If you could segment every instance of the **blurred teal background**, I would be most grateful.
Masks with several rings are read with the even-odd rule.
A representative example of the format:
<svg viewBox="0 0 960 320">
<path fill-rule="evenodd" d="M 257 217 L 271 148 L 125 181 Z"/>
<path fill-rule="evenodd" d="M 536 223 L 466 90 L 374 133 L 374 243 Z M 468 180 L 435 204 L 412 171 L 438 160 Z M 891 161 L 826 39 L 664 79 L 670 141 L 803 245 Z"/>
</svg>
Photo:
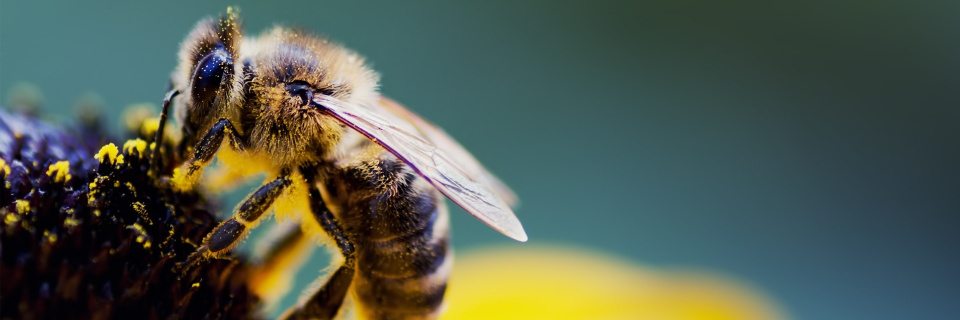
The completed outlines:
<svg viewBox="0 0 960 320">
<path fill-rule="evenodd" d="M 404 2 L 288 1 L 238 3 L 249 35 L 280 21 L 325 34 L 365 55 L 383 76 L 382 91 L 445 128 L 518 192 L 523 202 L 518 214 L 534 243 L 559 243 L 596 248 L 658 267 L 693 267 L 733 275 L 772 295 L 791 316 L 802 319 L 945 319 L 960 314 L 960 37 L 960 1 L 811 1 L 775 4 L 762 1 L 543 1 Z M 119 130 L 119 111 L 131 102 L 161 102 L 179 43 L 199 18 L 224 11 L 228 3 L 161 2 L 136 4 L 120 1 L 89 3 L 4 0 L 0 6 L 0 95 L 18 81 L 31 81 L 45 92 L 45 113 L 72 122 L 74 101 L 87 91 L 98 92 L 110 109 L 104 114 L 112 129 Z M 458 209 L 454 210 L 454 241 L 458 250 L 511 242 Z M 312 277 L 326 264 L 315 260 L 304 277 Z"/>
</svg>

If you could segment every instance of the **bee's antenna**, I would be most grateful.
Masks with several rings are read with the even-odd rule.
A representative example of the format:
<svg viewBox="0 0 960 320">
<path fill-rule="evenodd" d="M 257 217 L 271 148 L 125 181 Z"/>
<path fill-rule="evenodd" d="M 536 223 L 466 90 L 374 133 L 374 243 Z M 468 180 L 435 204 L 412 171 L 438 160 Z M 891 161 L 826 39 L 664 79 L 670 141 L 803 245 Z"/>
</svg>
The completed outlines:
<svg viewBox="0 0 960 320">
<path fill-rule="evenodd" d="M 163 104 L 154 140 L 154 149 L 152 150 L 152 154 L 150 162 L 150 171 L 159 176 L 159 156 L 165 124 L 170 104 L 173 98 L 180 94 L 180 91 L 176 89 L 172 89 L 166 93 Z"/>
</svg>

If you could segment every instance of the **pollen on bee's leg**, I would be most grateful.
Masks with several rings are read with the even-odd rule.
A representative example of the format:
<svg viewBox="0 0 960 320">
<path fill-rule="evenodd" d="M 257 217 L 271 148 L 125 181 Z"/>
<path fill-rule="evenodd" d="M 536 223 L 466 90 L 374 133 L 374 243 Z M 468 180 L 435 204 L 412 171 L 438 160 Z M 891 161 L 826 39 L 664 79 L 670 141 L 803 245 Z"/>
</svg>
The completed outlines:
<svg viewBox="0 0 960 320">
<path fill-rule="evenodd" d="M 174 169 L 171 181 L 175 189 L 179 191 L 190 191 L 195 189 L 198 184 L 198 178 L 202 173 L 202 168 L 198 166 L 192 166 L 188 165 L 185 170 L 183 167 Z"/>
<path fill-rule="evenodd" d="M 237 243 L 246 230 L 246 225 L 232 218 L 220 224 L 209 236 L 205 241 L 207 247 L 210 254 L 216 255 L 221 252 L 230 248 Z"/>
</svg>

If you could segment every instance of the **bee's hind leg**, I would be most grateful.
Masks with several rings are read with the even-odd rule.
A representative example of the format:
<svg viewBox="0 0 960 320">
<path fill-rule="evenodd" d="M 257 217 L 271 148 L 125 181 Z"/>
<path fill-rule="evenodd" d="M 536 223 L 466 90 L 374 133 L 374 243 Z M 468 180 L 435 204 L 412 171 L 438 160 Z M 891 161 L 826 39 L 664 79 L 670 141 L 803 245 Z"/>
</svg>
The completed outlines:
<svg viewBox="0 0 960 320">
<path fill-rule="evenodd" d="M 338 268 L 321 288 L 310 297 L 303 306 L 297 307 L 287 312 L 281 319 L 333 319 L 339 311 L 352 281 L 355 271 L 355 265 L 354 246 L 327 207 L 319 191 L 313 181 L 309 181 L 311 210 L 314 217 L 323 229 L 334 241 L 340 250 L 344 258 L 343 264 Z"/>
<path fill-rule="evenodd" d="M 333 274 L 321 288 L 311 296 L 309 300 L 301 307 L 292 309 L 279 319 L 333 319 L 338 313 L 348 290 L 351 284 L 354 273 L 354 268 L 342 264 Z"/>
</svg>

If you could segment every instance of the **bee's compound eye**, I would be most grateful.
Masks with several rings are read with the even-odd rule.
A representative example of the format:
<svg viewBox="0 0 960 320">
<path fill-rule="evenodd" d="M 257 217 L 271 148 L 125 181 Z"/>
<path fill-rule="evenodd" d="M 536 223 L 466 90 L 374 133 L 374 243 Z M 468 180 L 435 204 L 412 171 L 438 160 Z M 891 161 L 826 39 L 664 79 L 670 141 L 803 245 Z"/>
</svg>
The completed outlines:
<svg viewBox="0 0 960 320">
<path fill-rule="evenodd" d="M 233 64 L 233 62 L 229 54 L 222 45 L 218 45 L 215 49 L 202 58 L 198 63 L 193 75 L 192 94 L 195 101 L 202 102 L 209 102 L 214 98 L 222 83 L 225 73 L 229 71 Z"/>
<path fill-rule="evenodd" d="M 307 83 L 299 81 L 294 82 L 286 85 L 286 89 L 292 97 L 298 97 L 301 99 L 302 105 L 306 105 L 310 103 L 313 99 L 313 92 L 311 87 Z"/>
</svg>

